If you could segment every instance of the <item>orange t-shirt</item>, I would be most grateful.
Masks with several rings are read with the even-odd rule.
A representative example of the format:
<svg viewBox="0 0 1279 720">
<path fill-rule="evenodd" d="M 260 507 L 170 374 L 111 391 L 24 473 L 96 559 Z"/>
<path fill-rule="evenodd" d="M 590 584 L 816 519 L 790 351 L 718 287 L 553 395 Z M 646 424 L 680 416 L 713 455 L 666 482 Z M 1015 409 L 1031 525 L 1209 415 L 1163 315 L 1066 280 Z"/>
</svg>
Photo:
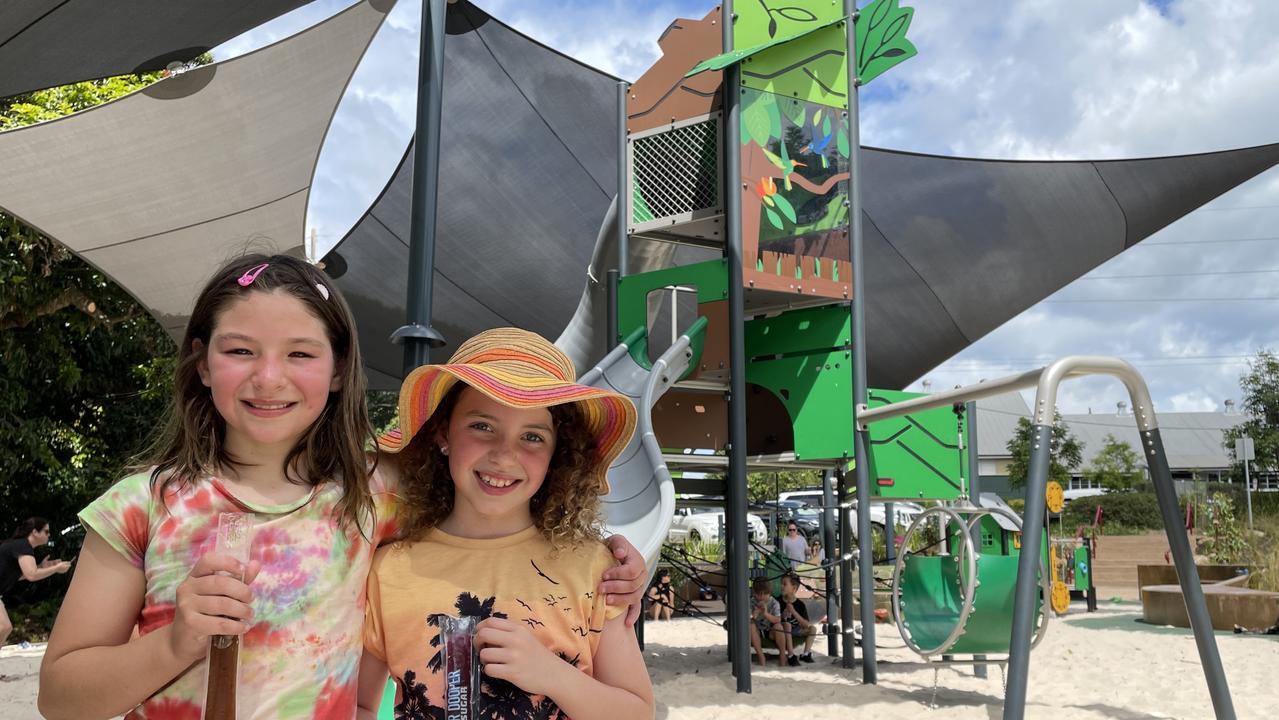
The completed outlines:
<svg viewBox="0 0 1279 720">
<path fill-rule="evenodd" d="M 376 553 L 368 580 L 368 600 L 364 632 L 365 649 L 386 662 L 397 685 L 395 717 L 429 716 L 444 709 L 443 650 L 438 641 L 439 627 L 434 615 L 501 617 L 526 624 L 544 645 L 589 676 L 605 621 L 623 613 L 626 607 L 611 607 L 595 592 L 602 573 L 615 562 L 603 542 L 556 552 L 535 527 L 507 537 L 479 540 L 456 537 L 435 529 L 421 541 L 387 546 Z M 535 717 L 560 717 L 551 699 L 526 693 L 508 682 L 481 676 L 478 706 L 487 717 L 518 717 L 531 707 Z"/>
</svg>

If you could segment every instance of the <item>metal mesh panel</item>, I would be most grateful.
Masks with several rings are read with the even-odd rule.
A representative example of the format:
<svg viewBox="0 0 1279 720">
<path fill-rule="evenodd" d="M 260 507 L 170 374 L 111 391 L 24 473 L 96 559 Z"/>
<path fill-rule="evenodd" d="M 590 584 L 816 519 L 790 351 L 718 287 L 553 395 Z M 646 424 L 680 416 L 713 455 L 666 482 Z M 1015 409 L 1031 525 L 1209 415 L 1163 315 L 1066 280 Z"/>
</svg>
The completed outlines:
<svg viewBox="0 0 1279 720">
<path fill-rule="evenodd" d="M 679 127 L 634 139 L 632 143 L 632 164 L 634 183 L 632 222 L 640 223 L 719 207 L 718 130 L 718 117 L 706 121 Z"/>
</svg>

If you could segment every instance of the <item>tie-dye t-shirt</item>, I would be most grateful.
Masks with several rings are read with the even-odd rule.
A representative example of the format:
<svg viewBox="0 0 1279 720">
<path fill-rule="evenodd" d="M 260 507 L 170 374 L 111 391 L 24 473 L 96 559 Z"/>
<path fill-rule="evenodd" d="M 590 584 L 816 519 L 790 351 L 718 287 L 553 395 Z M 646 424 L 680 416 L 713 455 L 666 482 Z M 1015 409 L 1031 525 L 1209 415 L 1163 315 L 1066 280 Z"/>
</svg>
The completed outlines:
<svg viewBox="0 0 1279 720">
<path fill-rule="evenodd" d="M 251 587 L 254 591 L 252 627 L 242 640 L 237 698 L 240 719 L 351 718 L 355 713 L 359 661 L 362 651 L 361 630 L 366 602 L 366 579 L 376 545 L 395 534 L 394 513 L 399 500 L 380 471 L 371 480 L 376 518 L 364 524 L 366 538 L 354 529 L 339 531 L 337 506 L 343 492 L 337 483 L 322 483 L 300 501 L 284 505 L 257 505 L 238 500 L 220 480 L 210 478 L 184 490 L 169 489 L 163 505 L 145 473 L 123 479 L 80 513 L 80 520 L 146 574 L 146 595 L 137 621 L 143 635 L 174 621 L 176 589 L 200 557 L 214 550 L 220 512 L 250 513 L 254 533 L 249 556 L 263 565 Z M 206 680 L 205 662 L 201 661 L 127 715 L 132 720 L 200 719 Z"/>
</svg>

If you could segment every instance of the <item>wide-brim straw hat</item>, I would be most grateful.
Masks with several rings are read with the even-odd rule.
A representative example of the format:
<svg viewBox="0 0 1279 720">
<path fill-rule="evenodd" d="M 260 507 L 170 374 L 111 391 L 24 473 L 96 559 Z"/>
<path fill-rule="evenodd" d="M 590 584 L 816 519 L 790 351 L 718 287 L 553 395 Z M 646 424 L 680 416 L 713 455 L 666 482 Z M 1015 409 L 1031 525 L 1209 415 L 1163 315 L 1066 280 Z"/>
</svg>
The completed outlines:
<svg viewBox="0 0 1279 720">
<path fill-rule="evenodd" d="M 482 332 L 463 343 L 446 364 L 420 366 L 403 380 L 399 396 L 399 427 L 376 438 L 379 448 L 392 454 L 404 449 L 432 415 L 449 391 L 460 381 L 499 403 L 518 409 L 540 408 L 573 403 L 578 405 L 590 434 L 595 440 L 592 473 L 596 476 L 600 495 L 608 492 L 607 470 L 629 442 L 636 428 L 637 416 L 635 405 L 626 396 L 608 390 L 577 384 L 574 364 L 561 350 L 540 335 L 515 328 L 499 328 Z"/>
</svg>

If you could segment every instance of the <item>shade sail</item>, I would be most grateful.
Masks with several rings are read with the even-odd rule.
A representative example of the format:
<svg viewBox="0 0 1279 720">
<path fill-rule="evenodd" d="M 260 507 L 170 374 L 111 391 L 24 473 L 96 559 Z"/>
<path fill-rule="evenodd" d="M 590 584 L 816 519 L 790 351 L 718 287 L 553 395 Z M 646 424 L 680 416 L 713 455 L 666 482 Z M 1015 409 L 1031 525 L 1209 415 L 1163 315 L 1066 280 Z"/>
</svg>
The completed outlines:
<svg viewBox="0 0 1279 720">
<path fill-rule="evenodd" d="M 313 172 L 328 124 L 350 77 L 386 14 L 379 3 L 362 2 L 295 36 L 233 60 L 198 68 L 85 112 L 0 134 L 0 153 L 7 171 L 0 174 L 0 207 L 67 246 L 112 277 L 151 311 L 171 334 L 180 337 L 196 293 L 216 266 L 247 247 L 279 252 L 302 246 L 307 199 Z"/>
<path fill-rule="evenodd" d="M 1279 144 L 1221 152 L 1134 160 L 1029 162 L 968 159 L 863 148 L 863 213 L 869 382 L 873 387 L 901 388 L 1026 309 L 1204 203 L 1279 163 Z M 456 197 L 494 197 L 474 155 L 455 150 L 448 135 L 470 131 L 446 125 L 443 154 L 441 216 L 437 253 L 434 323 L 454 345 L 472 334 L 497 325 L 521 325 L 555 338 L 574 317 L 599 223 L 609 208 L 606 197 L 580 197 L 595 222 L 566 222 L 499 209 L 475 221 L 444 208 Z M 356 275 L 342 285 L 357 306 L 366 361 L 377 387 L 395 387 L 402 354 L 385 340 L 404 320 L 411 172 L 407 161 L 395 175 L 382 198 L 335 249 Z M 594 157 L 579 149 L 583 164 L 612 162 L 608 152 Z M 604 323 L 596 320 L 593 360 L 599 358 Z M 531 176 L 525 183 L 507 179 L 535 197 L 540 190 Z M 631 271 L 645 271 L 644 256 L 632 253 Z M 561 264 L 546 262 L 542 250 Z"/>
<path fill-rule="evenodd" d="M 512 324 L 555 338 L 572 316 L 583 288 L 597 232 L 616 188 L 616 79 L 550 50 L 497 21 L 467 2 L 448 5 L 445 39 L 440 178 L 433 297 L 433 323 L 453 347 L 480 329 Z M 346 272 L 336 280 L 356 312 L 371 385 L 382 388 L 398 387 L 403 351 L 387 342 L 391 333 L 404 323 L 413 158 L 411 146 L 389 184 L 368 212 L 333 250 L 345 260 Z"/>
<path fill-rule="evenodd" d="M 305 4 L 311 0 L 128 0 L 124 2 L 96 0 L 14 0 L 0 4 L 0 98 L 65 84 L 104 77 L 162 69 L 171 61 L 188 61 L 231 38 Z"/>
</svg>

